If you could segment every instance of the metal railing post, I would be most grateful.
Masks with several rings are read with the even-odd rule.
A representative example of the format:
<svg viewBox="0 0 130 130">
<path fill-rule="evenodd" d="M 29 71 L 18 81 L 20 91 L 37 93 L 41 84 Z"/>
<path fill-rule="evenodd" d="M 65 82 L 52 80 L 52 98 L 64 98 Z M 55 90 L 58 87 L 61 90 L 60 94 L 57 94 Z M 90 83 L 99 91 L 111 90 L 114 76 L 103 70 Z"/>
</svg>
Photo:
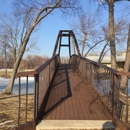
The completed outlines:
<svg viewBox="0 0 130 130">
<path fill-rule="evenodd" d="M 128 115 L 129 113 L 128 112 L 129 110 L 128 110 L 128 105 L 130 105 L 128 104 L 128 94 L 130 93 L 128 92 L 128 79 L 127 79 L 127 83 L 126 83 L 126 119 L 125 120 L 126 123 L 128 123 L 128 117 L 130 116 Z M 128 77 L 127 77 L 128 78 Z"/>
<path fill-rule="evenodd" d="M 37 74 L 33 77 L 35 77 L 35 84 L 34 88 L 35 86 L 34 93 L 34 119 L 37 119 L 38 113 L 38 99 L 40 98 L 38 98 L 39 84 L 39 74 Z"/>
<path fill-rule="evenodd" d="M 27 114 L 28 102 L 28 76 L 27 76 L 26 89 L 26 107 L 25 116 L 25 120 L 27 124 Z"/>
<path fill-rule="evenodd" d="M 19 103 L 18 116 L 18 126 L 20 123 L 20 113 L 21 101 L 21 80 L 19 76 Z"/>
<path fill-rule="evenodd" d="M 51 80 L 50 78 L 51 74 L 51 69 L 50 71 L 51 67 L 50 69 L 50 62 L 49 65 L 49 85 Z M 55 63 L 55 67 L 56 69 L 56 65 Z"/>
<path fill-rule="evenodd" d="M 93 71 L 94 73 L 93 68 L 93 64 L 90 64 L 90 69 L 91 67 L 90 71 L 91 69 L 90 75 L 91 79 L 90 77 L 90 83 L 92 87 L 93 85 L 93 77 L 94 79 L 93 75 Z"/>
</svg>

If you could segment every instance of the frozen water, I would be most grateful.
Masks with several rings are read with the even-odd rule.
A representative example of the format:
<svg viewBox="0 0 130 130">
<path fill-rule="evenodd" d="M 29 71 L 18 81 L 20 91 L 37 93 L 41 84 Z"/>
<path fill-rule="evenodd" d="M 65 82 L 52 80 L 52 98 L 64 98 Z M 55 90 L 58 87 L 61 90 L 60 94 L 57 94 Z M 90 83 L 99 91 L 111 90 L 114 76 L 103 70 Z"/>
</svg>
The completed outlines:
<svg viewBox="0 0 130 130">
<path fill-rule="evenodd" d="M 29 77 L 28 80 L 28 93 L 34 93 L 34 77 Z M 0 78 L 0 94 L 4 88 L 5 89 L 10 79 Z M 26 77 L 22 77 L 21 80 L 21 94 L 25 94 L 26 92 Z M 16 77 L 14 84 L 12 93 L 14 94 L 18 94 L 19 79 L 17 78 Z"/>
</svg>

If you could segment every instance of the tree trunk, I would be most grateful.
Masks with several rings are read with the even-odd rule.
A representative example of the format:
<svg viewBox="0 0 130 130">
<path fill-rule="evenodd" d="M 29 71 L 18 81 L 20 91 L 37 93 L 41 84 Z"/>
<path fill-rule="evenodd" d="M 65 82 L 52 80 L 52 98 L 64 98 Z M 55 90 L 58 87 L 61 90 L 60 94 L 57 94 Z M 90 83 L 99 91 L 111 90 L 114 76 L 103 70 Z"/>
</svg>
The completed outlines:
<svg viewBox="0 0 130 130">
<path fill-rule="evenodd" d="M 21 60 L 23 56 L 26 46 L 32 31 L 33 31 L 34 27 L 33 26 L 30 30 L 30 31 L 27 35 L 23 44 L 19 52 L 18 56 L 14 65 L 13 72 L 12 72 L 10 80 L 5 90 L 2 91 L 2 93 L 9 94 L 13 93 L 12 92 L 13 86 L 15 79 L 16 74 Z"/>
<path fill-rule="evenodd" d="M 82 45 L 82 51 L 81 55 L 83 56 L 85 46 L 85 42 L 83 40 Z"/>
<path fill-rule="evenodd" d="M 12 92 L 13 86 L 15 79 L 16 74 L 21 60 L 23 55 L 26 48 L 26 46 L 29 40 L 31 34 L 34 29 L 34 26 L 37 26 L 35 25 L 33 25 L 29 30 L 28 33 L 27 32 L 25 39 L 24 37 L 24 42 L 23 42 L 21 47 L 20 48 L 18 55 L 18 56 L 14 65 L 13 71 L 9 82 L 5 90 L 2 91 L 2 93 L 9 94 L 13 93 Z"/>
<path fill-rule="evenodd" d="M 99 58 L 98 63 L 102 63 L 101 62 L 103 58 L 102 58 L 107 45 L 108 45 L 109 41 L 110 40 L 106 40 L 106 43 L 101 52 Z"/>
<path fill-rule="evenodd" d="M 14 64 L 16 61 L 16 48 L 14 48 L 14 56 L 13 54 Z"/>
<path fill-rule="evenodd" d="M 74 54 L 76 54 L 75 45 L 74 39 L 72 39 L 72 42 Z"/>
<path fill-rule="evenodd" d="M 105 55 L 110 49 L 109 47 L 103 54 L 101 58 L 101 60 L 102 62 L 103 58 Z"/>
<path fill-rule="evenodd" d="M 15 66 L 16 58 L 16 49 L 15 47 L 12 51 L 13 63 Z"/>
<path fill-rule="evenodd" d="M 111 67 L 115 69 L 117 68 L 116 57 L 116 52 L 115 41 L 115 37 L 114 22 L 114 3 L 115 2 L 111 1 L 107 4 L 109 4 L 109 33 L 110 43 L 111 57 Z"/>
<path fill-rule="evenodd" d="M 129 28 L 128 37 L 127 44 L 127 48 L 125 62 L 123 71 L 125 72 L 129 72 L 130 70 L 130 25 Z M 120 86 L 121 88 L 124 93 L 126 92 L 126 89 L 127 85 L 126 87 L 127 83 L 127 79 L 128 81 L 127 76 L 123 76 L 121 77 Z"/>
<path fill-rule="evenodd" d="M 89 52 L 97 45 L 102 42 L 106 40 L 102 40 L 96 43 L 91 47 L 89 49 L 85 55 L 83 56 L 86 57 Z"/>
<path fill-rule="evenodd" d="M 15 64 L 14 65 L 13 71 L 9 82 L 5 90 L 4 89 L 2 93 L 9 94 L 11 94 L 13 87 L 13 86 L 15 79 L 15 75 L 16 77 L 17 70 L 19 66 L 20 61 L 18 57 L 17 60 Z"/>
</svg>

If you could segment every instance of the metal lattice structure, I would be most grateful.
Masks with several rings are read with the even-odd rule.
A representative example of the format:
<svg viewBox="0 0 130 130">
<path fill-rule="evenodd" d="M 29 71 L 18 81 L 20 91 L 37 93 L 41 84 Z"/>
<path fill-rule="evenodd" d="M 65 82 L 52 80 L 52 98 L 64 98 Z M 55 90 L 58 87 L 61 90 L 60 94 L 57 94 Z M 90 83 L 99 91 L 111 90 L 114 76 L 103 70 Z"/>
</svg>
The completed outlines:
<svg viewBox="0 0 130 130">
<path fill-rule="evenodd" d="M 54 49 L 52 57 L 56 55 L 56 52 L 58 48 L 58 43 L 59 45 L 59 49 L 58 53 L 60 56 L 61 47 L 68 47 L 69 49 L 69 56 L 71 56 L 71 40 L 69 39 L 73 38 L 74 42 L 77 52 L 77 53 L 80 57 L 80 54 L 81 56 L 79 48 L 75 35 L 72 30 L 60 30 L 58 34 Z M 67 43 L 63 44 L 62 41 L 62 37 L 68 37 L 68 45 Z"/>
</svg>

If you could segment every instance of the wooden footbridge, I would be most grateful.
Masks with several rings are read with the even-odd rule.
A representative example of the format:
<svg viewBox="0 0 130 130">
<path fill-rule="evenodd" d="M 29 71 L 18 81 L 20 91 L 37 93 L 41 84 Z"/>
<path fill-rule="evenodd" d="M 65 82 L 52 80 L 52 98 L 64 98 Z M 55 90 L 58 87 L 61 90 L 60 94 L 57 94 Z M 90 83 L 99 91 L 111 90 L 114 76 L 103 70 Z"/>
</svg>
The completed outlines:
<svg viewBox="0 0 130 130">
<path fill-rule="evenodd" d="M 58 35 L 55 46 L 52 58 L 44 64 L 34 71 L 30 72 L 26 72 L 18 73 L 16 77 L 19 77 L 19 105 L 18 120 L 18 124 L 15 128 L 15 130 L 57 130 L 55 129 L 63 130 L 67 130 L 71 129 L 76 130 L 80 129 L 88 130 L 92 129 L 93 130 L 113 130 L 117 129 L 122 130 L 130 130 L 130 119 L 129 106 L 130 102 L 128 92 L 128 83 L 126 87 L 127 89 L 126 93 L 122 93 L 120 87 L 120 79 L 122 75 L 130 77 L 130 73 L 122 73 L 108 67 L 85 58 L 80 55 L 80 51 L 73 31 L 69 30 L 61 30 Z M 29 75 L 34 75 L 35 82 L 34 85 L 34 118 L 31 120 L 27 120 L 28 114 L 28 80 Z M 21 87 L 20 80 L 22 76 L 27 77 L 26 88 L 26 93 L 25 122 L 21 124 L 20 122 L 21 106 L 20 108 L 21 98 Z M 69 47 L 69 52 L 70 58 L 68 64 L 62 64 L 60 61 L 60 47 Z M 78 54 L 71 54 L 71 44 L 73 40 Z M 64 44 L 62 42 L 62 37 L 66 37 L 68 39 L 68 43 Z M 58 53 L 56 52 L 59 47 Z"/>
</svg>

